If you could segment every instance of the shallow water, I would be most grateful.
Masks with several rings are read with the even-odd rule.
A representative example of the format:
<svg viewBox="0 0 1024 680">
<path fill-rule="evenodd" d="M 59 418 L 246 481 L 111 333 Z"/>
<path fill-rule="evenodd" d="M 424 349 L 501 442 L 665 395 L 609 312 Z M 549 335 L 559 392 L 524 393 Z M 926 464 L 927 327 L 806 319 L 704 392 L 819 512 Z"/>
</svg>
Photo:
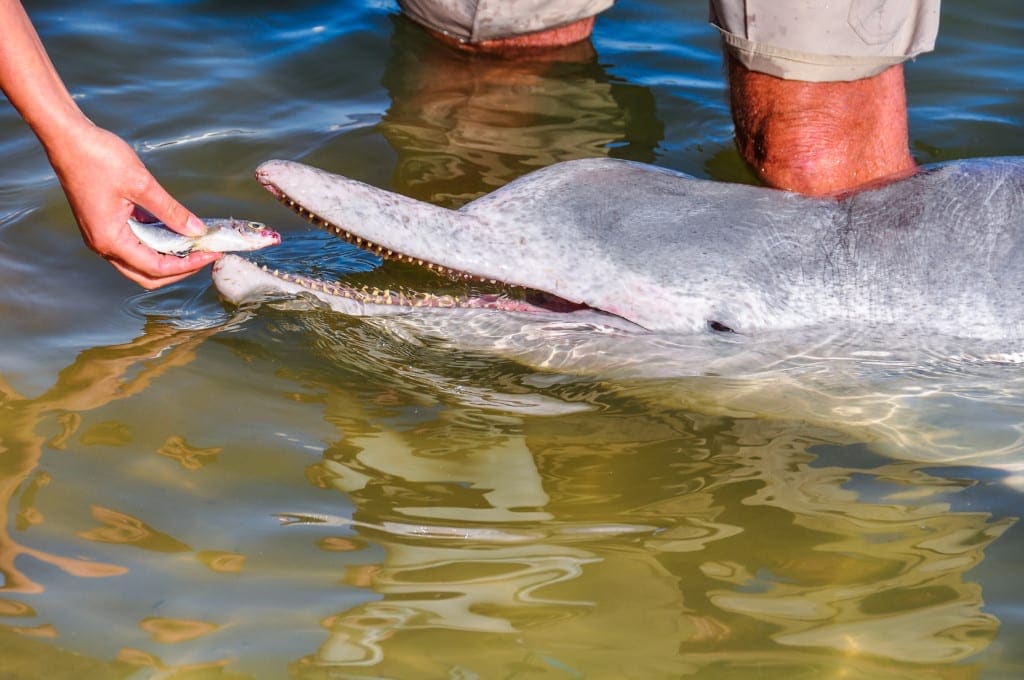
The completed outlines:
<svg viewBox="0 0 1024 680">
<path fill-rule="evenodd" d="M 405 320 L 352 320 L 284 303 L 238 311 L 218 301 L 207 272 L 160 292 L 142 293 L 85 248 L 37 144 L 9 107 L 0 108 L 0 508 L 0 678 L 184 677 L 707 677 L 1002 678 L 1024 674 L 1024 606 L 1017 577 L 1023 567 L 1024 372 L 1010 347 L 997 359 L 973 346 L 951 359 L 948 345 L 862 352 L 851 337 L 753 344 L 717 339 L 627 339 L 576 328 L 511 328 L 485 315 L 466 320 L 477 333 L 460 342 Z M 724 181 L 752 181 L 733 151 L 719 52 L 702 4 L 624 0 L 600 20 L 593 41 L 537 61 L 509 62 L 461 57 L 432 42 L 385 1 L 337 3 L 77 3 L 33 2 L 30 12 L 66 81 L 90 117 L 128 139 L 167 188 L 200 215 L 244 217 L 273 224 L 287 239 L 277 258 L 364 270 L 376 264 L 302 225 L 250 179 L 254 166 L 271 157 L 296 159 L 443 205 L 457 206 L 535 168 L 577 157 L 613 154 Z M 1018 3 L 945 1 L 939 48 L 907 68 L 913 150 L 920 161 L 1024 153 L 1024 16 Z"/>
</svg>

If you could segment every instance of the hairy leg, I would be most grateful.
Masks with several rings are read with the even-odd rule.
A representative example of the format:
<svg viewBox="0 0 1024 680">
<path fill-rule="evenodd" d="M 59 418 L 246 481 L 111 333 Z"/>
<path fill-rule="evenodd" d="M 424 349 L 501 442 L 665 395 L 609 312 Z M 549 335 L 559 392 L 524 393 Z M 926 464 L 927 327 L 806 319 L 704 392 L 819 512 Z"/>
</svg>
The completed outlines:
<svg viewBox="0 0 1024 680">
<path fill-rule="evenodd" d="M 730 96 L 737 145 L 742 156 L 768 185 L 811 195 L 838 194 L 912 174 L 916 167 L 909 151 L 905 92 L 902 65 L 893 66 L 875 76 L 856 81 L 815 83 L 782 79 L 747 69 L 729 57 Z"/>
</svg>

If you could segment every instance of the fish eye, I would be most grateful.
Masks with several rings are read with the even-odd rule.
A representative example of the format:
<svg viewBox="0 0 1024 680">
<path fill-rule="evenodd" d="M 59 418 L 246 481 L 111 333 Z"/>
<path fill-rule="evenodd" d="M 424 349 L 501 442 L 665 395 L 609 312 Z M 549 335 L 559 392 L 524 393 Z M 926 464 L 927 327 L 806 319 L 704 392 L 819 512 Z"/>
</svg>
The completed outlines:
<svg viewBox="0 0 1024 680">
<path fill-rule="evenodd" d="M 255 231 L 259 231 L 264 228 L 264 224 L 258 222 L 250 221 L 246 225 L 249 230 Z"/>
</svg>

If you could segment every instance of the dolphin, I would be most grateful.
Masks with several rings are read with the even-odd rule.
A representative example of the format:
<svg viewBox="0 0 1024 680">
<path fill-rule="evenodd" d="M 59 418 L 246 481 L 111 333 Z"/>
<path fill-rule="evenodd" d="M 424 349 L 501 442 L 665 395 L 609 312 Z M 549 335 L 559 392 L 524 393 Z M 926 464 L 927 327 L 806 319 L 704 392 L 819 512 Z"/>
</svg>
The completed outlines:
<svg viewBox="0 0 1024 680">
<path fill-rule="evenodd" d="M 1020 338 L 1024 314 L 1024 157 L 961 160 L 927 167 L 904 179 L 842 197 L 816 198 L 769 188 L 711 181 L 636 162 L 604 158 L 563 162 L 531 173 L 456 210 L 435 206 L 296 162 L 273 160 L 259 166 L 256 179 L 282 202 L 317 225 L 385 258 L 422 265 L 450 278 L 496 283 L 498 293 L 456 295 L 358 290 L 342 282 L 274 271 L 229 254 L 214 265 L 214 284 L 229 302 L 238 303 L 274 294 L 310 294 L 341 313 L 365 315 L 390 314 L 416 308 L 472 307 L 510 313 L 589 318 L 642 333 L 734 333 L 747 335 L 798 328 L 847 326 L 881 328 L 884 332 L 989 339 Z M 532 292 L 518 297 L 502 293 L 506 285 Z"/>
</svg>

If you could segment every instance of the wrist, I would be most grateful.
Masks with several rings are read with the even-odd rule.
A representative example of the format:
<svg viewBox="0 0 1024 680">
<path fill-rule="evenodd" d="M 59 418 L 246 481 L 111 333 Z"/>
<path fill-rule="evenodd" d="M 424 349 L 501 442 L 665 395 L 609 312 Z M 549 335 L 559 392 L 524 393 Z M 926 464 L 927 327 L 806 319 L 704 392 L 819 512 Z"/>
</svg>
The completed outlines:
<svg viewBox="0 0 1024 680">
<path fill-rule="evenodd" d="M 82 114 L 52 119 L 42 126 L 33 128 L 58 179 L 66 192 L 75 190 L 76 184 L 85 179 L 80 172 L 83 164 L 82 159 L 93 153 L 98 142 L 96 133 L 101 130 Z"/>
<path fill-rule="evenodd" d="M 748 164 L 768 185 L 812 195 L 836 194 L 912 173 L 916 166 L 909 152 L 906 107 L 902 66 L 894 66 L 873 77 L 855 81 L 815 83 L 785 80 L 749 70 L 730 57 L 729 62 L 730 89 L 737 147 Z"/>
<path fill-rule="evenodd" d="M 37 116 L 26 116 L 25 119 L 49 155 L 64 149 L 80 144 L 84 141 L 83 137 L 87 136 L 97 127 L 72 102 L 71 106 L 63 107 L 58 110 L 54 109 L 41 113 Z"/>
</svg>

